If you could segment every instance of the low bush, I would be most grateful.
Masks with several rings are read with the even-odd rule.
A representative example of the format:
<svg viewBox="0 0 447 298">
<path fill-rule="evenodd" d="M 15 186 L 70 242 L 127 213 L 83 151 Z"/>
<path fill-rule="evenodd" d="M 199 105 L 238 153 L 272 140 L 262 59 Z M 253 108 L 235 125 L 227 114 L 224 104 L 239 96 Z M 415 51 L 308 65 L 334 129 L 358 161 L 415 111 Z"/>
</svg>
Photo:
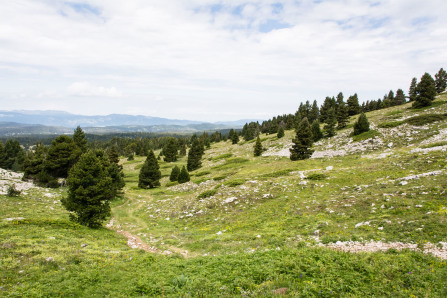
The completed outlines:
<svg viewBox="0 0 447 298">
<path fill-rule="evenodd" d="M 295 170 L 293 169 L 283 169 L 285 170 L 274 171 L 276 172 L 268 173 L 261 176 L 264 178 L 274 178 L 283 176 L 287 175 L 291 172 Z"/>
<path fill-rule="evenodd" d="M 201 171 L 203 172 L 199 172 L 194 175 L 197 177 L 204 176 L 209 174 L 212 172 L 208 171 Z"/>
<path fill-rule="evenodd" d="M 15 185 L 13 184 L 9 186 L 7 190 L 7 196 L 12 197 L 18 197 L 21 193 L 21 191 L 16 189 Z"/>
<path fill-rule="evenodd" d="M 245 182 L 245 180 L 241 179 L 235 179 L 231 180 L 224 182 L 224 185 L 231 187 L 233 187 L 244 184 Z"/>
<path fill-rule="evenodd" d="M 437 121 L 441 121 L 447 119 L 447 114 L 428 114 L 424 115 L 416 116 L 405 120 L 405 122 L 411 125 L 416 126 L 421 126 L 432 123 Z"/>
<path fill-rule="evenodd" d="M 231 153 L 227 153 L 220 155 L 213 158 L 210 159 L 214 161 L 215 161 L 228 158 L 232 157 L 234 155 Z"/>
<path fill-rule="evenodd" d="M 378 127 L 381 128 L 393 128 L 401 125 L 405 123 L 405 121 L 393 121 L 391 122 L 384 122 L 379 124 Z"/>
<path fill-rule="evenodd" d="M 213 190 L 209 190 L 205 191 L 198 195 L 197 199 L 207 198 L 213 196 L 217 193 L 217 190 L 215 189 L 211 189 Z"/>
<path fill-rule="evenodd" d="M 311 180 L 322 180 L 328 177 L 327 176 L 327 175 L 320 173 L 313 173 L 315 174 L 311 174 L 306 177 L 306 179 Z"/>
</svg>

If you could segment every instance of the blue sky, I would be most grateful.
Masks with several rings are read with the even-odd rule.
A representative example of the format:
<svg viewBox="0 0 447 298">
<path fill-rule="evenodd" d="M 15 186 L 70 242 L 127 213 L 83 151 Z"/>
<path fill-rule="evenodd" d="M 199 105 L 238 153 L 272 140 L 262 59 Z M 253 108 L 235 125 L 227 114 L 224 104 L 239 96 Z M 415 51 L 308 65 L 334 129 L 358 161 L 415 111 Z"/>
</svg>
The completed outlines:
<svg viewBox="0 0 447 298">
<path fill-rule="evenodd" d="M 356 1 L 352 0 L 304 1 L 176 0 L 155 1 L 133 0 L 82 0 L 65 1 L 43 0 L 18 0 L 4 2 L 0 11 L 0 110 L 52 109 L 90 115 L 94 114 L 127 113 L 182 119 L 213 121 L 244 119 L 264 119 L 280 114 L 294 112 L 302 101 L 315 99 L 321 103 L 326 96 L 332 96 L 341 91 L 347 96 L 357 92 L 361 101 L 380 98 L 390 90 L 401 88 L 406 92 L 412 77 L 421 77 L 425 71 L 434 75 L 447 62 L 447 2 L 443 0 L 420 0 Z"/>
</svg>

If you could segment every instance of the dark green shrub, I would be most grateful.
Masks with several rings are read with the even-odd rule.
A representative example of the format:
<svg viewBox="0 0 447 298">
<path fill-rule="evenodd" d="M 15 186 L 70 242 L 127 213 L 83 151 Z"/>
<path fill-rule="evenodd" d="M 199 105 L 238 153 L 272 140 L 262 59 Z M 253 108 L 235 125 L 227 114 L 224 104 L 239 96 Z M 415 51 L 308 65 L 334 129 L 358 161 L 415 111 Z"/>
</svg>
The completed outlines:
<svg viewBox="0 0 447 298">
<path fill-rule="evenodd" d="M 7 190 L 7 196 L 12 197 L 18 197 L 21 193 L 21 191 L 16 189 L 16 188 L 15 184 L 13 184 L 9 186 Z"/>
<path fill-rule="evenodd" d="M 370 130 L 370 125 L 368 120 L 365 114 L 363 112 L 359 117 L 357 122 L 354 124 L 354 128 L 353 135 L 358 135 L 364 132 L 366 132 Z"/>
<path fill-rule="evenodd" d="M 197 177 L 204 176 L 209 174 L 212 172 L 208 171 L 201 171 L 203 172 L 199 172 L 194 175 Z"/>
<path fill-rule="evenodd" d="M 190 176 L 186 168 L 184 167 L 186 166 L 183 166 L 178 177 L 178 180 L 179 184 L 185 183 L 189 181 L 190 181 Z"/>
<path fill-rule="evenodd" d="M 217 190 L 215 189 L 211 189 L 213 190 L 209 190 L 205 191 L 198 195 L 197 199 L 207 198 L 213 196 L 217 193 Z"/>
<path fill-rule="evenodd" d="M 313 173 L 315 174 L 311 174 L 306 177 L 306 179 L 311 180 L 322 180 L 328 177 L 324 174 L 320 173 Z"/>
<path fill-rule="evenodd" d="M 432 123 L 437 121 L 441 121 L 447 119 L 447 114 L 425 114 L 427 115 L 422 115 L 413 117 L 405 120 L 405 122 L 411 125 L 416 126 L 421 126 Z"/>
<path fill-rule="evenodd" d="M 384 122 L 379 124 L 378 127 L 381 128 L 391 128 L 399 126 L 405 123 L 405 121 L 394 121 L 392 122 Z"/>
<path fill-rule="evenodd" d="M 224 182 L 224 185 L 231 187 L 233 187 L 244 184 L 245 182 L 245 180 L 241 179 L 235 179 L 231 180 Z"/>
</svg>

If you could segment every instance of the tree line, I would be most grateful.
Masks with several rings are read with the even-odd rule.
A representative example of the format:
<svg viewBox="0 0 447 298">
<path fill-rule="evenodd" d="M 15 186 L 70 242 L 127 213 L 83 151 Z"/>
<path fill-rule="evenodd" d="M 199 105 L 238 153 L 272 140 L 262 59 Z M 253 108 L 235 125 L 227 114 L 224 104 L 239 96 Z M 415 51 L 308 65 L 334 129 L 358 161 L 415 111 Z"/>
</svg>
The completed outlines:
<svg viewBox="0 0 447 298">
<path fill-rule="evenodd" d="M 410 102 L 414 102 L 412 107 L 419 107 L 426 106 L 434 100 L 434 96 L 445 91 L 447 79 L 447 73 L 441 68 L 435 76 L 434 80 L 430 74 L 425 73 L 418 82 L 417 78 L 413 78 L 410 84 L 408 96 L 406 96 L 403 90 L 398 88 L 395 93 L 392 89 L 381 98 L 374 100 L 368 100 L 360 105 L 357 93 L 351 95 L 345 100 L 342 92 L 338 93 L 337 96 L 327 96 L 320 107 L 315 99 L 312 104 L 308 101 L 299 105 L 298 109 L 295 113 L 279 115 L 272 118 L 261 123 L 257 122 L 246 123 L 238 136 L 247 141 L 254 139 L 259 133 L 274 134 L 282 130 L 298 129 L 299 125 L 305 117 L 312 127 L 317 127 L 316 121 L 324 125 L 327 136 L 331 136 L 335 134 L 335 130 L 345 128 L 350 117 L 358 114 L 400 105 Z M 230 131 L 230 138 L 235 144 L 238 139 L 235 135 L 232 136 Z"/>
</svg>

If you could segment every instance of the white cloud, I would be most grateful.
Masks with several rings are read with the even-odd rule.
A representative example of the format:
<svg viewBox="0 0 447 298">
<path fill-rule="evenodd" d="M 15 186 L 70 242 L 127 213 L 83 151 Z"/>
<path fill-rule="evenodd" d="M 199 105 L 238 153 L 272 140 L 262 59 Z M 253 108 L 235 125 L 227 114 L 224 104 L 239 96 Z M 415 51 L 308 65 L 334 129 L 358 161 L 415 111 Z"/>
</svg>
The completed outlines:
<svg viewBox="0 0 447 298">
<path fill-rule="evenodd" d="M 121 97 L 123 94 L 114 87 L 107 88 L 102 86 L 96 86 L 91 84 L 87 82 L 76 82 L 72 84 L 67 88 L 69 94 L 74 96 L 95 97 Z"/>
<path fill-rule="evenodd" d="M 407 90 L 412 77 L 419 77 L 426 71 L 434 73 L 447 61 L 447 19 L 444 15 L 447 10 L 447 2 L 443 0 L 395 0 L 371 1 L 349 0 L 315 1 L 308 0 L 296 1 L 189 0 L 142 1 L 95 0 L 73 1 L 69 5 L 56 1 L 21 0 L 4 2 L 0 11 L 0 77 L 6 87 L 0 90 L 0 104 L 20 108 L 20 102 L 9 103 L 8 94 L 49 92 L 95 98 L 89 102 L 92 108 L 98 107 L 97 113 L 119 112 L 125 110 L 158 111 L 156 116 L 210 120 L 227 120 L 267 113 L 271 116 L 295 111 L 301 101 L 316 99 L 320 101 L 341 91 L 347 95 L 357 92 L 361 100 L 376 99 L 391 89 L 403 88 Z M 287 25 L 283 29 L 261 32 L 259 28 L 270 20 Z M 60 96 L 59 103 L 61 107 L 75 109 L 80 107 L 70 105 L 70 99 Z M 103 97 L 115 98 L 104 107 Z M 126 102 L 118 101 L 126 93 Z"/>
</svg>

